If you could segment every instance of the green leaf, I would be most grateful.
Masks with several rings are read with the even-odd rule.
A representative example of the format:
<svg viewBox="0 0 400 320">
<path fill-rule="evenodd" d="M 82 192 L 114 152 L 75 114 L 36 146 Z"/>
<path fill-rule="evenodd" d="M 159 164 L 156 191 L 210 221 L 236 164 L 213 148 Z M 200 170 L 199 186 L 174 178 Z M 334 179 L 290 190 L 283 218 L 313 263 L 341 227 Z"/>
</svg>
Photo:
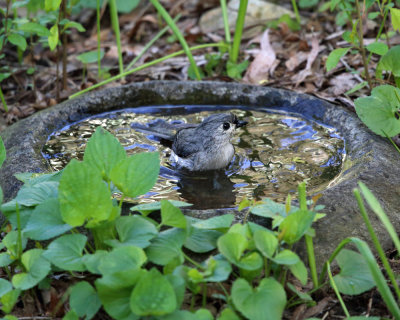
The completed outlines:
<svg viewBox="0 0 400 320">
<path fill-rule="evenodd" d="M 397 45 L 388 50 L 386 54 L 382 57 L 378 64 L 377 68 L 377 72 L 378 74 L 382 72 L 382 70 L 386 70 L 387 71 L 392 72 L 395 77 L 400 77 L 400 45 Z"/>
<path fill-rule="evenodd" d="M 380 42 L 373 42 L 366 46 L 367 50 L 371 52 L 382 56 L 386 54 L 387 53 L 389 49 L 387 45 L 387 44 Z"/>
<path fill-rule="evenodd" d="M 347 95 L 350 95 L 363 88 L 368 85 L 368 82 L 366 81 L 364 81 L 360 83 L 355 86 L 351 89 L 344 93 Z"/>
<path fill-rule="evenodd" d="M 390 8 L 391 19 L 393 28 L 396 31 L 400 31 L 400 9 L 394 8 Z"/>
<path fill-rule="evenodd" d="M 48 11 L 54 11 L 59 9 L 60 8 L 61 0 L 45 0 L 45 10 Z"/>
<path fill-rule="evenodd" d="M 234 218 L 234 214 L 223 214 L 225 215 L 217 216 L 204 220 L 200 219 L 193 223 L 192 222 L 192 226 L 193 226 L 200 229 L 214 229 L 212 230 L 221 229 L 226 229 L 230 227 L 232 223 Z"/>
<path fill-rule="evenodd" d="M 380 17 L 380 12 L 369 12 L 368 15 L 368 19 L 373 20 L 377 18 L 379 15 Z"/>
<path fill-rule="evenodd" d="M 207 260 L 205 265 L 206 269 L 206 270 L 204 274 L 204 280 L 208 282 L 221 282 L 227 280 L 232 271 L 232 267 L 230 263 L 227 261 L 221 256 L 217 256 L 215 257 L 211 257 Z"/>
<path fill-rule="evenodd" d="M 9 254 L 10 253 L 2 252 L 4 253 L 0 253 L 0 267 L 4 267 L 9 265 L 10 264 L 14 261 Z"/>
<path fill-rule="evenodd" d="M 186 218 L 185 217 L 182 213 L 180 209 L 174 206 L 167 200 L 162 200 L 161 203 L 161 223 L 164 225 L 185 229 L 187 224 Z"/>
<path fill-rule="evenodd" d="M 261 256 L 256 252 L 252 252 L 246 255 L 242 256 L 244 252 L 248 246 L 248 242 L 246 238 L 242 234 L 231 232 L 233 233 L 228 233 L 220 237 L 217 242 L 218 248 L 221 253 L 227 258 L 227 260 L 234 264 L 240 268 L 245 270 L 252 271 L 257 270 L 262 267 L 263 262 Z"/>
<path fill-rule="evenodd" d="M 20 289 L 16 289 L 8 292 L 2 296 L 1 295 L 0 301 L 2 305 L 1 309 L 2 309 L 4 313 L 8 314 L 11 313 L 11 312 L 15 305 L 18 300 L 21 291 Z"/>
<path fill-rule="evenodd" d="M 12 285 L 9 281 L 2 278 L 0 278 L 0 297 L 1 297 L 12 290 Z"/>
<path fill-rule="evenodd" d="M 12 281 L 13 286 L 18 289 L 25 290 L 29 289 L 35 286 L 42 280 L 46 277 L 50 270 L 51 269 L 50 264 L 47 260 L 43 258 L 43 249 L 32 249 L 22 254 L 21 261 L 26 271 L 27 272 L 20 273 L 13 276 Z"/>
<path fill-rule="evenodd" d="M 82 258 L 83 263 L 84 263 L 88 271 L 94 274 L 101 274 L 101 272 L 99 269 L 100 262 L 107 257 L 108 253 L 107 251 L 103 250 L 96 250 L 95 253 L 91 254 L 85 254 Z"/>
<path fill-rule="evenodd" d="M 79 32 L 83 32 L 87 30 L 79 23 L 74 21 L 69 21 L 63 25 L 63 31 L 74 28 L 78 30 Z M 97 49 L 96 52 L 97 54 Z M 104 56 L 104 51 L 103 54 Z M 97 62 L 97 59 L 96 60 Z"/>
<path fill-rule="evenodd" d="M 221 313 L 217 320 L 240 320 L 239 316 L 237 316 L 233 310 L 229 308 L 225 308 Z"/>
<path fill-rule="evenodd" d="M 149 260 L 154 263 L 160 265 L 165 265 L 177 257 L 182 259 L 182 247 L 184 242 L 186 238 L 186 234 L 185 230 L 181 229 L 173 228 L 159 233 L 158 237 L 151 240 L 151 246 L 147 247 L 145 251 Z"/>
<path fill-rule="evenodd" d="M 113 247 L 128 245 L 132 245 L 136 246 L 140 248 L 147 248 L 150 244 L 150 240 L 156 237 L 158 233 L 157 228 L 150 222 L 144 218 L 137 215 L 133 216 L 127 216 L 119 217 L 116 221 L 116 226 L 117 232 L 119 236 L 119 241 L 114 239 L 112 240 L 107 240 L 106 243 Z"/>
<path fill-rule="evenodd" d="M 276 216 L 281 216 L 285 217 L 287 216 L 286 207 L 284 204 L 278 203 L 273 201 L 273 200 L 266 198 L 267 199 L 263 199 L 262 204 L 257 205 L 251 208 L 251 213 L 260 216 L 268 218 L 272 218 Z M 291 212 L 295 211 L 299 208 L 293 207 L 292 206 L 291 211 Z"/>
<path fill-rule="evenodd" d="M 76 313 L 80 317 L 85 317 L 85 319 L 92 319 L 95 314 L 97 313 L 101 306 L 101 303 L 96 291 L 87 281 L 82 281 L 77 283 L 71 288 L 70 295 L 70 306 Z"/>
<path fill-rule="evenodd" d="M 19 255 L 18 250 L 19 252 L 18 243 L 18 232 L 16 231 L 11 231 L 3 238 L 2 243 L 8 250 L 13 257 L 18 257 Z M 26 246 L 27 242 L 27 240 L 22 234 L 21 238 L 22 242 L 22 248 L 20 249 L 24 250 Z"/>
<path fill-rule="evenodd" d="M 400 98 L 400 89 L 394 87 L 389 85 L 384 85 L 374 88 L 371 93 L 371 96 L 359 98 L 354 101 L 357 114 L 362 121 L 368 126 L 368 128 L 378 135 L 385 136 L 385 132 L 390 138 L 400 133 L 400 119 L 397 119 L 395 113 L 400 107 L 400 102 L 397 98 L 396 93 Z"/>
<path fill-rule="evenodd" d="M 215 249 L 217 245 L 217 239 L 223 234 L 215 230 L 202 229 L 191 226 L 189 230 L 189 233 L 184 245 L 185 247 L 194 252 L 198 253 L 202 253 L 210 251 Z"/>
<path fill-rule="evenodd" d="M 242 78 L 242 74 L 247 68 L 249 64 L 249 61 L 247 60 L 242 61 L 244 62 L 238 63 L 234 63 L 229 60 L 228 60 L 226 64 L 227 72 L 228 76 L 235 79 L 240 79 Z"/>
<path fill-rule="evenodd" d="M 300 260 L 300 259 L 293 251 L 286 249 L 283 250 L 275 255 L 273 259 L 272 259 L 275 263 L 283 265 L 292 265 L 297 264 Z"/>
<path fill-rule="evenodd" d="M 292 264 L 288 266 L 292 274 L 300 281 L 302 285 L 306 285 L 308 277 L 308 274 L 307 269 L 302 261 L 299 258 L 299 260 L 296 264 Z"/>
<path fill-rule="evenodd" d="M 338 288 L 341 293 L 351 295 L 355 295 L 360 294 L 374 287 L 375 283 L 368 266 L 364 259 L 364 257 L 360 254 L 350 250 L 344 249 L 339 252 L 336 258 L 341 270 L 340 273 L 333 277 L 334 280 Z"/>
<path fill-rule="evenodd" d="M 112 318 L 120 320 L 136 320 L 140 318 L 140 317 L 133 314 L 130 308 L 130 298 L 132 291 L 132 287 L 122 288 L 116 288 L 105 285 L 100 280 L 96 280 L 96 288 L 103 306 L 106 311 Z"/>
<path fill-rule="evenodd" d="M 246 280 L 239 278 L 233 283 L 232 290 L 232 299 L 235 306 L 247 319 L 256 320 L 277 320 L 281 319 L 286 302 L 286 295 L 282 285 L 272 278 L 264 278 L 260 283 L 258 287 L 254 290 L 253 289 Z"/>
<path fill-rule="evenodd" d="M 61 319 L 63 320 L 79 320 L 79 317 L 74 310 L 69 310 L 66 315 Z"/>
<path fill-rule="evenodd" d="M 143 316 L 155 316 L 164 315 L 173 312 L 177 307 L 175 291 L 168 280 L 156 269 L 152 268 L 151 270 L 145 273 L 145 275 L 140 278 L 133 291 L 130 300 L 130 305 L 131 309 L 136 315 Z"/>
<path fill-rule="evenodd" d="M 8 41 L 13 44 L 15 45 L 23 51 L 25 51 L 27 46 L 27 43 L 24 37 L 19 34 L 15 33 L 13 33 L 8 36 Z"/>
<path fill-rule="evenodd" d="M 300 210 L 291 214 L 284 219 L 281 223 L 279 227 L 279 231 L 283 240 L 289 244 L 293 244 L 299 240 L 307 231 L 310 227 L 315 217 L 315 213 L 305 210 Z"/>
<path fill-rule="evenodd" d="M 257 248 L 261 253 L 264 256 L 268 258 L 272 258 L 277 248 L 278 244 L 278 240 L 276 236 L 272 233 L 264 230 L 256 230 L 254 234 L 254 238 L 255 244 Z"/>
<path fill-rule="evenodd" d="M 130 208 L 130 211 L 136 211 L 140 212 L 144 215 L 146 215 L 151 212 L 159 210 L 161 210 L 161 202 L 157 201 L 158 202 L 154 202 L 142 204 L 137 205 Z M 186 207 L 191 206 L 193 205 L 185 202 L 174 200 L 168 200 L 170 203 L 176 207 Z"/>
<path fill-rule="evenodd" d="M 89 140 L 86 147 L 84 155 L 84 162 L 95 168 L 100 172 L 102 177 L 107 181 L 111 180 L 110 179 L 110 174 L 111 170 L 115 167 L 118 162 L 127 158 L 125 150 L 120 143 L 117 138 L 103 128 L 99 126 Z M 93 62 L 97 61 L 97 52 L 93 51 L 96 53 L 96 58 Z M 90 62 L 85 62 L 80 60 L 85 63 L 89 63 Z"/>
<path fill-rule="evenodd" d="M 349 48 L 338 48 L 334 50 L 328 55 L 328 57 L 326 61 L 326 68 L 328 72 L 337 66 L 337 65 L 342 57 L 347 54 L 347 52 L 351 49 Z"/>
<path fill-rule="evenodd" d="M 287 282 L 286 285 L 290 290 L 298 296 L 301 300 L 306 301 L 313 301 L 312 297 L 308 294 L 298 290 L 296 286 L 295 286 L 289 282 Z M 310 320 L 310 318 L 307 319 Z"/>
<path fill-rule="evenodd" d="M 133 0 L 129 1 L 123 0 L 116 0 L 117 10 L 120 13 L 129 13 L 131 12 L 139 5 L 140 1 L 141 0 Z"/>
<path fill-rule="evenodd" d="M 57 25 L 53 25 L 50 29 L 50 34 L 48 37 L 48 43 L 51 51 L 52 51 L 57 47 L 59 38 L 58 26 Z"/>
<path fill-rule="evenodd" d="M 27 22 L 18 26 L 18 30 L 29 33 L 38 35 L 39 36 L 47 37 L 50 35 L 50 31 L 44 26 L 38 23 L 32 22 Z"/>
<path fill-rule="evenodd" d="M 36 207 L 32 213 L 28 221 L 26 226 L 23 231 L 26 237 L 35 240 L 47 240 L 60 235 L 68 231 L 72 228 L 70 225 L 64 223 L 61 216 L 60 207 L 58 199 L 51 198 Z"/>
<path fill-rule="evenodd" d="M 2 138 L 0 136 L 0 168 L 1 168 L 6 158 L 6 151 L 4 143 Z"/>
<path fill-rule="evenodd" d="M 133 198 L 146 193 L 153 187 L 158 177 L 160 167 L 159 152 L 145 152 L 141 153 L 135 154 L 119 162 L 112 170 L 110 174 L 111 179 L 118 189 L 122 191 L 125 196 L 128 196 Z"/>
<path fill-rule="evenodd" d="M 79 55 L 76 58 L 84 64 L 94 63 L 98 61 L 98 54 L 97 50 L 93 50 L 93 51 L 86 52 Z M 119 154 L 106 154 L 103 149 L 100 149 L 95 151 L 102 152 L 108 156 L 104 159 L 94 158 L 95 161 L 100 162 L 105 162 L 106 165 L 111 162 L 106 158 L 110 158 L 114 156 L 117 156 Z M 102 60 L 104 56 L 104 50 L 100 50 L 100 60 Z M 121 147 L 124 152 L 124 159 L 126 156 L 125 151 L 124 149 L 118 141 L 118 145 Z M 108 132 L 109 131 L 107 131 L 100 127 L 97 129 L 101 128 L 101 130 Z M 111 145 L 105 145 L 105 147 L 107 146 L 111 147 Z M 103 160 L 108 160 L 106 161 Z"/>
<path fill-rule="evenodd" d="M 73 226 L 79 226 L 83 225 L 86 219 L 91 220 L 91 222 L 95 222 L 107 220 L 110 216 L 112 211 L 112 202 L 109 190 L 96 169 L 83 162 L 79 162 L 74 159 L 65 168 L 60 182 L 59 191 L 59 197 L 62 217 L 65 222 Z"/>
<path fill-rule="evenodd" d="M 299 3 L 299 7 L 304 9 L 305 8 L 309 8 L 313 7 L 317 5 L 319 1 L 317 0 L 300 0 Z"/>
<path fill-rule="evenodd" d="M 87 237 L 83 235 L 79 234 L 72 234 L 70 235 L 64 235 L 52 241 L 45 252 L 43 254 L 45 258 L 58 267 L 64 270 L 73 271 L 85 271 L 86 268 L 82 260 L 82 253 L 86 243 Z"/>
<path fill-rule="evenodd" d="M 50 198 L 58 198 L 58 186 L 59 186 L 58 182 L 52 181 L 43 181 L 45 182 L 38 183 L 32 186 L 23 186 L 19 191 L 15 199 L 14 203 L 16 202 L 20 205 L 29 207 L 31 206 L 35 206 L 44 202 Z M 13 209 L 15 210 L 15 204 Z"/>
</svg>

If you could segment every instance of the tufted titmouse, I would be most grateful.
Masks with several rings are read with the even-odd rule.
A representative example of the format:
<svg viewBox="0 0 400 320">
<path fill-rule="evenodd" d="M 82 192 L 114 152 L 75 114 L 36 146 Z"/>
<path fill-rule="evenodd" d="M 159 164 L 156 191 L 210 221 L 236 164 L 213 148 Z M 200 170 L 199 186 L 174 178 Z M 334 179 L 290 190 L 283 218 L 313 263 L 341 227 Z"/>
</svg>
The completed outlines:
<svg viewBox="0 0 400 320">
<path fill-rule="evenodd" d="M 234 154 L 234 148 L 230 141 L 236 128 L 244 126 L 248 122 L 239 120 L 233 113 L 224 113 L 222 114 L 215 114 L 208 117 L 199 124 L 187 124 L 173 125 L 162 121 L 158 121 L 147 126 L 135 123 L 131 125 L 136 130 L 152 134 L 161 138 L 172 142 L 172 151 L 170 159 L 179 169 L 183 168 L 192 171 L 202 171 L 222 169 L 226 167 L 232 159 Z"/>
</svg>

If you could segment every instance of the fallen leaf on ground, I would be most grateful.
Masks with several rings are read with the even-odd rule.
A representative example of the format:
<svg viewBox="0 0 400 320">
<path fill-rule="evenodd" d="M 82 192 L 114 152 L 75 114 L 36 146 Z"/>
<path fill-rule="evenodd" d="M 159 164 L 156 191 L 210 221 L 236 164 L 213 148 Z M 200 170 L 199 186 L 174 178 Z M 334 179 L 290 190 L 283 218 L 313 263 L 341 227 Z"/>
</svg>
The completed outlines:
<svg viewBox="0 0 400 320">
<path fill-rule="evenodd" d="M 307 59 L 307 63 L 305 69 L 304 69 L 297 74 L 295 74 L 292 78 L 292 80 L 296 82 L 296 87 L 302 82 L 304 81 L 306 77 L 312 74 L 312 72 L 311 68 L 313 63 L 317 57 L 320 49 L 319 45 L 319 41 L 317 37 L 312 38 L 312 47 Z"/>
</svg>

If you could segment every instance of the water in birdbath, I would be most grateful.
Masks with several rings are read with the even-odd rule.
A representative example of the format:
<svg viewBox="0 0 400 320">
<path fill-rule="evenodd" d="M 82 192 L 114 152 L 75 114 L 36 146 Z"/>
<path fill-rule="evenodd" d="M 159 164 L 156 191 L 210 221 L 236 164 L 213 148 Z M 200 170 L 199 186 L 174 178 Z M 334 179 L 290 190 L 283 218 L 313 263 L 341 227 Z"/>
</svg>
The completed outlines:
<svg viewBox="0 0 400 320">
<path fill-rule="evenodd" d="M 224 208 L 233 207 L 244 197 L 258 199 L 267 197 L 283 202 L 289 193 L 295 193 L 300 182 L 306 181 L 309 193 L 320 191 L 332 184 L 340 173 L 345 154 L 344 141 L 335 130 L 294 114 L 273 112 L 269 109 L 251 109 L 234 106 L 166 106 L 164 107 L 144 107 L 124 110 L 97 115 L 65 127 L 51 134 L 42 152 L 54 170 L 60 170 L 73 158 L 82 159 L 86 143 L 97 127 L 101 126 L 115 135 L 129 154 L 146 151 L 159 151 L 161 156 L 161 169 L 158 181 L 152 190 L 141 198 L 140 202 L 150 202 L 162 199 L 172 199 L 190 202 L 198 209 Z M 177 123 L 198 123 L 211 114 L 220 112 L 231 112 L 237 115 L 239 119 L 248 121 L 247 126 L 238 129 L 232 140 L 235 150 L 235 155 L 230 165 L 224 170 L 191 174 L 176 172 L 169 162 L 170 149 L 160 143 L 159 139 L 151 135 L 139 132 L 131 128 L 131 122 L 145 124 L 160 119 Z"/>
</svg>

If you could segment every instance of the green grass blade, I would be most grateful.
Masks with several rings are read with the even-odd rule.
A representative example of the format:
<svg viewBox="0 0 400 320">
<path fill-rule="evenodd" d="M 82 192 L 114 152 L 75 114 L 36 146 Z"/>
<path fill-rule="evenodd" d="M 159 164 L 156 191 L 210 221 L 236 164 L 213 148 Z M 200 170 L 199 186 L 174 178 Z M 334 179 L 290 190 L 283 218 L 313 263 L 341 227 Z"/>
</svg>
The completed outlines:
<svg viewBox="0 0 400 320">
<path fill-rule="evenodd" d="M 0 88 L 0 98 L 2 103 L 6 113 L 7 112 L 9 111 L 9 110 L 3 94 L 1 87 Z"/>
<path fill-rule="evenodd" d="M 187 56 L 195 74 L 197 80 L 201 80 L 201 77 L 200 72 L 197 66 L 192 54 L 186 41 L 181 32 L 174 22 L 171 17 L 165 9 L 160 3 L 158 0 L 150 0 L 150 1 L 156 9 L 158 12 L 163 18 L 169 27 L 170 27 L 174 34 L 178 39 L 184 51 Z"/>
<path fill-rule="evenodd" d="M 100 80 L 101 74 L 101 46 L 100 27 L 100 0 L 97 0 L 96 3 L 96 23 L 97 41 L 97 48 L 98 76 Z"/>
<path fill-rule="evenodd" d="M 116 0 L 110 0 L 109 3 L 111 19 L 112 26 L 115 34 L 117 46 L 118 54 L 118 58 L 120 74 L 124 73 L 123 66 L 123 62 L 121 45 L 120 32 L 119 22 L 117 9 Z"/>
<path fill-rule="evenodd" d="M 224 25 L 225 37 L 226 42 L 229 43 L 231 42 L 231 38 L 229 25 L 227 7 L 226 0 L 220 0 L 220 2 L 222 13 Z"/>
<path fill-rule="evenodd" d="M 230 59 L 232 63 L 237 63 L 238 58 L 239 54 L 241 41 L 244 25 L 247 8 L 248 2 L 248 0 L 240 0 L 240 2 L 238 14 L 236 22 L 235 32 L 234 37 Z"/>
<path fill-rule="evenodd" d="M 379 218 L 385 227 L 391 238 L 398 252 L 400 252 L 400 241 L 396 231 L 380 204 L 376 198 L 373 194 L 366 186 L 366 185 L 361 182 L 359 182 L 359 186 L 364 197 L 371 208 Z"/>
<path fill-rule="evenodd" d="M 335 283 L 331 272 L 329 263 L 328 262 L 326 263 L 327 267 L 328 275 L 331 286 L 333 289 L 338 299 L 345 314 L 347 318 L 351 317 L 346 306 Z"/>
</svg>

